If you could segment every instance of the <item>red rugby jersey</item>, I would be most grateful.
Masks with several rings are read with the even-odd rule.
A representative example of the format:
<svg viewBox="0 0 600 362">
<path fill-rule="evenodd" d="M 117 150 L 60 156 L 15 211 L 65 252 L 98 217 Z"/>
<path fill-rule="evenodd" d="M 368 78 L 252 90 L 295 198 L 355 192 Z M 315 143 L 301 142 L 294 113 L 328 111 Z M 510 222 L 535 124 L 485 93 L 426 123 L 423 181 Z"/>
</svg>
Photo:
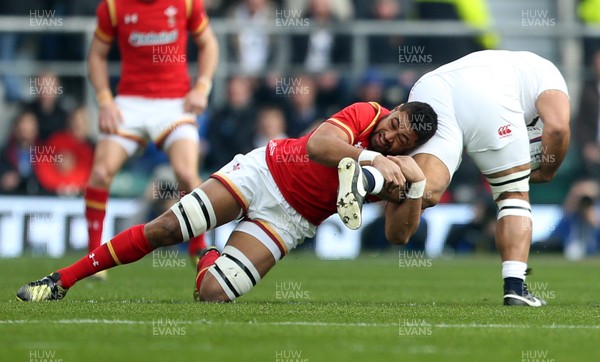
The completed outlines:
<svg viewBox="0 0 600 362">
<path fill-rule="evenodd" d="M 276 183 L 285 199 L 297 212 L 314 225 L 319 225 L 328 217 L 336 212 L 336 202 L 338 183 L 337 168 L 329 167 L 309 160 L 306 148 L 307 142 L 311 134 L 295 139 L 281 139 L 269 141 L 266 152 L 266 161 Z M 391 112 L 374 102 L 367 103 L 363 102 L 353 104 L 343 109 L 325 121 L 342 129 L 348 136 L 353 146 L 367 150 L 369 146 L 369 138 L 375 124 Z"/>
<path fill-rule="evenodd" d="M 190 83 L 187 67 L 187 56 L 186 51 L 188 31 L 193 35 L 200 34 L 209 23 L 201 0 L 157 0 L 149 2 L 138 0 L 103 0 L 97 8 L 97 27 L 94 35 L 103 42 L 111 43 L 116 38 L 121 57 L 121 76 L 118 87 L 118 94 L 138 96 L 149 98 L 181 98 L 190 90 Z"/>
</svg>

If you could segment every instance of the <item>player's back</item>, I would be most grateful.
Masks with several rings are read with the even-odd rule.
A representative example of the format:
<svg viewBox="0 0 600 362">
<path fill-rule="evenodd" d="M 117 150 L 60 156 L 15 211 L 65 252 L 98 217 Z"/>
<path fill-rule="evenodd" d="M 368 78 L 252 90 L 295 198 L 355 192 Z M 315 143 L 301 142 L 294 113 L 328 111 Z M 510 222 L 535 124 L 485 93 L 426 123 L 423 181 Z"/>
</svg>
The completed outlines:
<svg viewBox="0 0 600 362">
<path fill-rule="evenodd" d="M 547 89 L 546 82 L 550 68 L 555 68 L 551 62 L 531 52 L 525 51 L 486 50 L 469 54 L 457 60 L 442 66 L 424 75 L 419 81 L 431 78 L 439 78 L 438 83 L 443 84 L 441 91 L 447 93 L 440 96 L 443 101 L 452 103 L 463 102 L 467 95 L 478 94 L 482 95 L 511 94 L 518 97 L 526 119 L 532 119 L 536 116 L 535 105 L 536 99 L 541 92 Z"/>
</svg>

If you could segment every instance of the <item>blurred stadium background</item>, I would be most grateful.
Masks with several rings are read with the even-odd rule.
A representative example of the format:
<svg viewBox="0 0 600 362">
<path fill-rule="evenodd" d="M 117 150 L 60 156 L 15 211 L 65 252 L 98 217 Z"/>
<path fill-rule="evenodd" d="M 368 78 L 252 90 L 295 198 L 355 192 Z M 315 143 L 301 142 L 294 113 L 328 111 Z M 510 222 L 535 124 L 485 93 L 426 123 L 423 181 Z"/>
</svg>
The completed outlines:
<svg viewBox="0 0 600 362">
<path fill-rule="evenodd" d="M 599 252 L 600 222 L 597 211 L 600 169 L 599 94 L 600 64 L 600 0 L 546 0 L 204 0 L 204 4 L 219 41 L 220 60 L 208 111 L 197 118 L 202 144 L 201 174 L 205 178 L 237 154 L 247 152 L 275 137 L 298 136 L 346 105 L 356 101 L 376 101 L 389 108 L 406 100 L 413 82 L 427 71 L 478 49 L 530 50 L 553 61 L 566 77 L 572 101 L 572 140 L 569 154 L 553 183 L 533 186 L 531 194 L 534 217 L 534 250 L 564 254 L 572 260 Z M 84 252 L 87 242 L 82 193 L 91 163 L 91 154 L 97 134 L 97 107 L 94 93 L 86 77 L 86 55 L 96 24 L 94 16 L 99 0 L 22 0 L 0 2 L 0 257 L 31 255 L 61 256 L 68 251 Z M 408 247 L 426 251 L 428 255 L 494 252 L 495 205 L 490 203 L 489 189 L 472 162 L 466 156 L 440 206 L 425 212 L 423 225 Z M 113 183 L 104 233 L 105 240 L 127 226 L 153 218 L 177 199 L 176 186 L 165 155 L 151 146 L 146 151 L 129 161 Z M 314 239 L 302 245 L 323 258 L 355 258 L 360 252 L 389 250 L 384 238 L 378 206 L 366 205 L 366 225 L 361 232 L 350 232 L 334 217 L 327 221 Z M 110 57 L 111 85 L 114 93 L 120 72 L 118 53 L 115 48 Z M 210 233 L 211 241 L 223 245 L 227 229 Z M 196 71 L 195 52 L 187 50 L 191 76 Z"/>
</svg>

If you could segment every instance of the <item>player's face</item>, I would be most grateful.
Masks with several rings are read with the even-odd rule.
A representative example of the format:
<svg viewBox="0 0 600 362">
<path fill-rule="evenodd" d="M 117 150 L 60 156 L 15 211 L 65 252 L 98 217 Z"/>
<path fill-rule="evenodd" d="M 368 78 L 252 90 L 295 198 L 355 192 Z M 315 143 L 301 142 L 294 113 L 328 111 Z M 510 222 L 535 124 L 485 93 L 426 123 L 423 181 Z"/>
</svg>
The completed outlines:
<svg viewBox="0 0 600 362">
<path fill-rule="evenodd" d="M 396 108 L 385 118 L 378 123 L 375 128 L 370 137 L 370 148 L 381 153 L 391 155 L 401 155 L 406 154 L 415 148 L 418 138 L 417 134 L 411 127 L 407 113 Z"/>
</svg>

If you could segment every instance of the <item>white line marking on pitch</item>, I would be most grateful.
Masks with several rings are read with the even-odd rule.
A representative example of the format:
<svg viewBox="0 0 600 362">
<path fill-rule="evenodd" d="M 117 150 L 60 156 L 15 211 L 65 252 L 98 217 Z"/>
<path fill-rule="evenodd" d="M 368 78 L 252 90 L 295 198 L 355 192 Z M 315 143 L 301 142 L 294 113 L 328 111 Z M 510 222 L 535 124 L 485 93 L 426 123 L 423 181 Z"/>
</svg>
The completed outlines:
<svg viewBox="0 0 600 362">
<path fill-rule="evenodd" d="M 215 325 L 258 325 L 281 326 L 307 326 L 330 327 L 399 327 L 403 325 L 396 323 L 350 323 L 328 322 L 293 321 L 281 322 L 265 322 L 251 321 L 247 322 L 237 321 L 208 321 L 204 320 L 192 321 L 174 320 L 176 324 L 181 324 L 192 325 L 196 324 Z M 151 325 L 161 323 L 164 319 L 160 318 L 153 321 L 118 320 L 100 319 L 72 319 L 50 320 L 0 320 L 0 324 L 87 324 L 130 325 Z M 460 329 L 475 328 L 522 328 L 565 329 L 600 329 L 600 325 L 563 325 L 559 324 L 545 325 L 502 324 L 483 324 L 479 323 L 467 324 L 449 324 L 445 323 L 433 324 L 424 323 L 422 326 L 428 326 L 440 328 Z"/>
</svg>

